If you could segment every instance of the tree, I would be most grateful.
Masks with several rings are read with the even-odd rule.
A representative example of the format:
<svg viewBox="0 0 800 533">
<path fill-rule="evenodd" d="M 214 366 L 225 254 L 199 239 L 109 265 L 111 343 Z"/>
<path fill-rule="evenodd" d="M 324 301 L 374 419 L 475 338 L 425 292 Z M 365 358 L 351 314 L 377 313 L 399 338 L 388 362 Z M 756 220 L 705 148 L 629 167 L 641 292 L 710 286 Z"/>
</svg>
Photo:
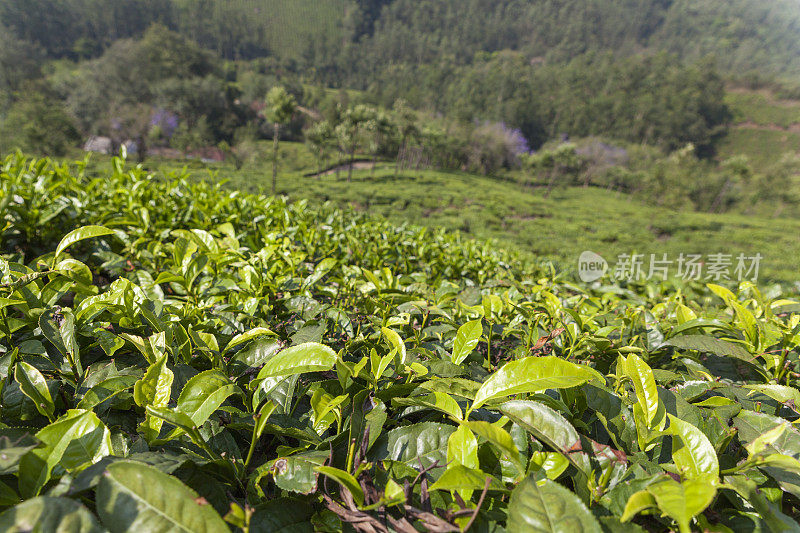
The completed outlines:
<svg viewBox="0 0 800 533">
<path fill-rule="evenodd" d="M 385 150 L 387 145 L 396 137 L 397 128 L 392 115 L 382 110 L 375 110 L 373 118 L 369 121 L 366 128 L 371 134 L 368 141 L 370 151 L 373 159 L 371 172 L 374 174 L 375 169 L 379 152 Z"/>
<path fill-rule="evenodd" d="M 327 160 L 330 149 L 335 141 L 335 137 L 333 129 L 328 121 L 323 120 L 314 124 L 306 130 L 305 135 L 307 143 L 317 158 L 318 166 L 318 177 L 323 173 L 323 166 Z"/>
<path fill-rule="evenodd" d="M 276 86 L 269 91 L 266 98 L 266 106 L 264 110 L 264 115 L 273 125 L 273 151 L 272 194 L 276 194 L 277 180 L 277 170 L 280 130 L 281 126 L 288 124 L 296 110 L 297 106 L 295 98 L 282 86 Z"/>
<path fill-rule="evenodd" d="M 80 137 L 73 120 L 66 112 L 61 104 L 57 99 L 38 92 L 30 92 L 11 106 L 5 120 L 0 125 L 2 138 L 11 140 L 11 145 L 27 150 L 51 156 L 63 156 L 68 148 L 78 144 Z"/>
<path fill-rule="evenodd" d="M 342 116 L 342 120 L 336 127 L 334 131 L 341 150 L 348 156 L 348 182 L 352 181 L 352 176 L 355 160 L 355 154 L 362 141 L 362 135 L 369 124 L 374 119 L 376 111 L 373 108 L 363 104 L 359 104 L 345 110 Z"/>
<path fill-rule="evenodd" d="M 416 114 L 408 105 L 405 100 L 399 99 L 394 102 L 393 109 L 394 121 L 396 125 L 400 141 L 396 158 L 395 171 L 395 177 L 397 177 L 400 169 L 401 161 L 405 154 L 409 140 L 419 135 L 419 131 Z"/>
</svg>

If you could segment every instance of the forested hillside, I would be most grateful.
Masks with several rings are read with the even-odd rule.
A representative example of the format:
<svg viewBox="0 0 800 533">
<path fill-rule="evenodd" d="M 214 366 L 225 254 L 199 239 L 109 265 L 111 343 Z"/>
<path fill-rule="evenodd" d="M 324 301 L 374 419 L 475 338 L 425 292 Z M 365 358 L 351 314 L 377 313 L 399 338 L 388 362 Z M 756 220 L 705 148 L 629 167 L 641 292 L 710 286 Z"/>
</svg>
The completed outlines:
<svg viewBox="0 0 800 533">
<path fill-rule="evenodd" d="M 632 54 L 645 50 L 674 52 L 687 61 L 713 54 L 725 72 L 740 74 L 752 70 L 765 75 L 797 79 L 800 75 L 800 41 L 795 37 L 800 27 L 800 11 L 797 0 L 571 0 L 392 0 L 251 1 L 125 0 L 111 3 L 98 0 L 3 0 L 0 4 L 0 21 L 20 38 L 37 43 L 52 57 L 95 57 L 118 38 L 140 36 L 151 23 L 160 22 L 230 59 L 254 58 L 268 54 L 322 70 L 342 81 L 364 80 L 378 67 L 391 63 L 428 63 L 448 59 L 460 64 L 470 62 L 478 51 L 519 50 L 527 55 L 560 62 L 589 52 L 614 50 L 617 54 Z"/>
</svg>

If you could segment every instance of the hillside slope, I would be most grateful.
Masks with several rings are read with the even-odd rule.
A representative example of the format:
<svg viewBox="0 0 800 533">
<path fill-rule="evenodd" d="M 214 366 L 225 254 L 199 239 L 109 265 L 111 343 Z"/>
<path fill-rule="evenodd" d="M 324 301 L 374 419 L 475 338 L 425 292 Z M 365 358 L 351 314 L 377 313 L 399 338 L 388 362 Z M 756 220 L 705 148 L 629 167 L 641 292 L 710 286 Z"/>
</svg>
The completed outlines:
<svg viewBox="0 0 800 533">
<path fill-rule="evenodd" d="M 285 143 L 284 149 L 292 155 L 278 179 L 278 192 L 294 200 L 307 199 L 313 204 L 327 201 L 385 217 L 395 223 L 409 223 L 458 231 L 483 239 L 495 239 L 538 260 L 554 260 L 561 270 L 574 272 L 581 252 L 590 250 L 600 254 L 611 264 L 622 254 L 666 254 L 675 261 L 682 254 L 761 254 L 764 258 L 761 264 L 761 280 L 794 283 L 800 268 L 800 220 L 776 219 L 744 215 L 680 212 L 649 206 L 622 194 L 593 187 L 557 188 L 547 199 L 540 188 L 527 188 L 517 183 L 460 172 L 404 171 L 395 178 L 393 165 L 381 164 L 374 170 L 355 170 L 352 183 L 346 180 L 347 171 L 318 177 L 304 177 L 303 161 L 312 161 L 304 146 Z M 238 171 L 228 164 L 192 162 L 195 176 L 203 176 L 197 170 L 206 168 L 211 179 L 225 181 L 234 189 L 253 191 L 268 190 L 270 177 L 268 166 L 250 166 Z M 151 161 L 148 167 L 162 173 L 181 170 L 182 164 L 172 161 Z M 296 161 L 294 169 L 289 171 L 291 159 Z M 107 168 L 101 163 L 97 173 Z"/>
<path fill-rule="evenodd" d="M 781 99 L 768 90 L 756 91 L 733 89 L 727 92 L 726 103 L 732 111 L 732 123 L 727 133 L 718 145 L 718 158 L 722 159 L 745 154 L 756 169 L 767 167 L 789 154 L 800 154 L 800 101 Z"/>
</svg>

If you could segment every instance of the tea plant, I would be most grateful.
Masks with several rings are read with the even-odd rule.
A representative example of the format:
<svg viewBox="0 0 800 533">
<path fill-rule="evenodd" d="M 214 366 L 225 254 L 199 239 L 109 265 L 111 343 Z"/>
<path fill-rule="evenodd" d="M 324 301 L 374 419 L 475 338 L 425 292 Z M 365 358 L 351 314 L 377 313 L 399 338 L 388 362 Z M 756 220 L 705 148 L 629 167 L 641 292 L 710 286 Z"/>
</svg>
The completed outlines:
<svg viewBox="0 0 800 533">
<path fill-rule="evenodd" d="M 0 176 L 3 216 L 0 292 L 0 418 L 0 528 L 4 531 L 331 531 L 797 531 L 800 514 L 800 435 L 797 425 L 800 301 L 743 284 L 734 291 L 721 286 L 662 284 L 578 287 L 509 253 L 444 232 L 391 224 L 334 208 L 234 192 L 178 174 L 159 181 L 117 158 L 104 178 L 87 178 L 82 166 L 15 156 L 4 159 Z"/>
</svg>

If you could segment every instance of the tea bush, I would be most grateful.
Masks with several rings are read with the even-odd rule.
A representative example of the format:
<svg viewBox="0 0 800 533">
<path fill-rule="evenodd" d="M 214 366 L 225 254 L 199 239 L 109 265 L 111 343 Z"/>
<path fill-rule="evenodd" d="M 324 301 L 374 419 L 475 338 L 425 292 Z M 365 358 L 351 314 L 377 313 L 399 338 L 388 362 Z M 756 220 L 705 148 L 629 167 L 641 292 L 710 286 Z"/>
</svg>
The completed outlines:
<svg viewBox="0 0 800 533">
<path fill-rule="evenodd" d="M 117 158 L 103 178 L 88 177 L 85 167 L 17 156 L 6 157 L 0 169 L 3 220 L 0 295 L 0 502 L 2 531 L 421 531 L 797 531 L 800 506 L 800 436 L 797 426 L 800 302 L 789 295 L 762 294 L 756 286 L 649 284 L 574 286 L 550 270 L 457 234 L 398 225 L 333 208 L 235 192 L 178 174 L 159 180 Z"/>
</svg>

